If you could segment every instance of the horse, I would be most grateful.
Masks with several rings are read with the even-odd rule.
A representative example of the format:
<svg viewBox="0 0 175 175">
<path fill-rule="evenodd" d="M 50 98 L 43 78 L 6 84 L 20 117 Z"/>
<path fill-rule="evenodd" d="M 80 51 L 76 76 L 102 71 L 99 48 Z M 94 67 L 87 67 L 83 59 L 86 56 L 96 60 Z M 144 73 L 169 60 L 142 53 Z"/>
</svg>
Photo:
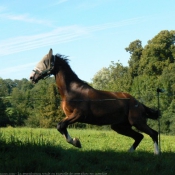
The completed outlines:
<svg viewBox="0 0 175 175">
<path fill-rule="evenodd" d="M 154 120 L 158 119 L 159 115 L 158 110 L 152 109 L 148 107 L 141 103 L 128 93 L 120 92 L 116 92 L 104 91 L 95 89 L 87 83 L 79 78 L 69 65 L 67 57 L 59 54 L 54 55 L 51 48 L 48 53 L 38 63 L 35 68 L 32 72 L 30 77 L 30 81 L 35 84 L 41 79 L 43 79 L 51 75 L 55 75 L 55 79 L 61 98 L 61 106 L 66 116 L 66 117 L 57 124 L 57 130 L 65 137 L 66 141 L 76 147 L 81 148 L 81 141 L 77 138 L 72 138 L 69 134 L 67 130 L 68 125 L 78 122 L 83 123 L 101 126 L 104 125 L 111 125 L 111 129 L 122 135 L 130 137 L 134 139 L 134 142 L 128 151 L 133 152 L 137 148 L 144 136 L 140 132 L 143 132 L 147 134 L 152 138 L 154 145 L 154 154 L 159 155 L 158 138 L 158 132 L 154 130 L 147 125 L 147 119 L 149 118 Z M 132 126 L 134 126 L 139 132 L 133 129 Z"/>
</svg>

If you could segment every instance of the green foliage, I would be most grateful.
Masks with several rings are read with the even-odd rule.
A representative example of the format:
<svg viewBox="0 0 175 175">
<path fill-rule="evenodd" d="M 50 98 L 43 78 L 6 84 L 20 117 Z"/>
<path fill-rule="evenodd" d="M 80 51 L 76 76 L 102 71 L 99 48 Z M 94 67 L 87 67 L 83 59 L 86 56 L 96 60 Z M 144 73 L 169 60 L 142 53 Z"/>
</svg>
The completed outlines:
<svg viewBox="0 0 175 175">
<path fill-rule="evenodd" d="M 60 100 L 60 96 L 57 89 L 56 85 L 52 78 L 51 79 L 43 80 L 40 81 L 30 92 L 30 99 L 34 98 L 30 104 L 31 109 L 32 109 L 27 120 L 25 122 L 26 125 L 32 127 L 43 127 L 47 128 L 56 127 L 56 124 L 62 119 L 64 115 L 61 109 L 60 110 L 60 105 L 61 101 Z"/>
<path fill-rule="evenodd" d="M 139 74 L 155 75 L 154 76 L 158 75 L 159 77 L 162 73 L 163 69 L 169 65 L 170 63 L 174 63 L 175 45 L 175 31 L 168 31 L 164 30 L 166 31 L 162 31 L 151 40 L 147 42 L 149 43 L 143 48 L 141 59 L 139 63 L 139 70 L 138 68 Z"/>
<path fill-rule="evenodd" d="M 155 76 L 142 75 L 141 76 L 135 77 L 132 84 L 131 94 L 137 99 L 141 102 L 150 106 L 155 107 L 154 105 L 156 104 L 157 107 L 156 101 L 157 103 L 156 92 L 158 86 L 157 81 L 157 80 Z"/>
<path fill-rule="evenodd" d="M 28 116 L 28 111 L 27 113 L 26 109 L 23 109 L 24 105 L 20 104 L 19 106 L 18 104 L 18 107 L 7 108 L 6 113 L 7 117 L 8 115 L 9 122 L 8 124 L 12 126 L 23 126 L 25 125 L 24 121 L 26 120 Z"/>
<path fill-rule="evenodd" d="M 25 79 L 19 80 L 15 80 L 13 81 L 8 79 L 4 80 L 0 79 L 1 84 L 0 88 L 0 92 L 1 96 L 6 96 L 3 98 L 5 102 L 3 104 L 0 100 L 0 108 L 2 108 L 0 117 L 0 126 L 4 126 L 8 125 L 15 126 L 21 126 L 26 125 L 32 127 L 55 127 L 57 122 L 63 118 L 63 113 L 60 108 L 60 99 L 55 82 L 53 78 L 50 78 L 46 80 L 42 80 L 35 86 Z M 8 86 L 8 84 L 14 85 L 12 86 Z M 8 87 L 12 88 L 8 91 Z"/>
<path fill-rule="evenodd" d="M 129 92 L 130 90 L 131 81 L 131 77 L 128 71 L 128 68 L 123 66 L 121 63 L 117 63 L 111 62 L 111 65 L 107 68 L 103 68 L 98 72 L 96 74 L 92 80 L 93 80 L 93 82 L 92 84 L 94 88 L 106 90 L 116 91 L 120 91 Z"/>
<path fill-rule="evenodd" d="M 4 126 L 2 127 L 6 126 L 9 121 L 8 117 L 7 116 L 5 111 L 6 109 L 6 107 L 4 103 L 2 98 L 0 98 L 0 127 Z"/>
<path fill-rule="evenodd" d="M 142 55 L 143 47 L 142 49 L 142 44 L 140 40 L 135 40 L 135 41 L 130 43 L 129 47 L 125 48 L 125 50 L 131 54 L 131 56 L 128 62 L 129 64 L 129 71 L 132 77 L 133 78 L 137 76 L 138 76 L 138 70 L 140 62 L 140 60 Z"/>
<path fill-rule="evenodd" d="M 110 71 L 108 68 L 103 68 L 95 74 L 92 80 L 93 80 L 93 87 L 96 88 L 100 89 L 100 90 L 104 89 L 104 90 L 109 88 L 108 84 L 109 84 L 111 80 Z"/>
<path fill-rule="evenodd" d="M 121 63 L 117 63 L 111 62 L 112 63 L 109 67 L 109 69 L 111 73 L 111 81 L 109 85 L 110 86 L 110 90 L 115 91 L 119 91 L 128 92 L 130 91 L 131 83 L 131 77 L 128 70 L 128 67 L 124 67 Z"/>
</svg>

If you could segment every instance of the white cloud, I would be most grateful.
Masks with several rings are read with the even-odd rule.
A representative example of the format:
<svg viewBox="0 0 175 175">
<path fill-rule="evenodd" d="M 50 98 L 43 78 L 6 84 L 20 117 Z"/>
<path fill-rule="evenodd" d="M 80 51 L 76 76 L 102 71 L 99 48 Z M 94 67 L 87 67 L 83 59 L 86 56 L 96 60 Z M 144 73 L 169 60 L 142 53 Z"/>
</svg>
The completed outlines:
<svg viewBox="0 0 175 175">
<path fill-rule="evenodd" d="M 108 23 L 100 25 L 96 25 L 88 27 L 76 26 L 78 25 L 63 27 L 59 27 L 56 29 L 49 32 L 34 35 L 30 36 L 22 36 L 11 38 L 5 40 L 1 40 L 0 43 L 0 56 L 7 55 L 33 49 L 40 48 L 45 46 L 59 44 L 67 42 L 70 42 L 74 40 L 80 39 L 91 36 L 91 34 L 98 31 L 103 30 L 114 28 L 117 28 L 122 26 L 131 25 L 137 23 L 141 21 L 142 22 L 144 21 L 144 17 L 139 17 L 141 18 L 135 18 L 122 21 L 114 23 Z"/>
<path fill-rule="evenodd" d="M 24 71 L 26 71 L 27 68 L 30 68 L 35 66 L 36 64 L 36 62 L 32 63 L 31 63 L 15 66 L 10 67 L 3 69 L 1 69 L 1 76 L 2 76 L 6 75 L 10 73 L 10 74 L 19 72 Z"/>
<path fill-rule="evenodd" d="M 86 32 L 82 29 L 80 27 L 74 26 L 70 26 L 68 27 L 63 27 L 57 28 L 57 29 L 50 32 L 45 33 L 31 36 L 23 36 L 12 38 L 6 40 L 0 41 L 0 46 L 1 50 L 0 51 L 0 55 L 7 55 L 15 53 L 33 49 L 53 44 L 61 43 L 65 42 L 69 42 L 72 40 L 74 40 L 79 38 L 82 36 L 86 35 Z"/>
<path fill-rule="evenodd" d="M 89 27 L 87 27 L 87 29 L 89 32 L 93 32 L 97 31 L 104 30 L 112 28 L 116 28 L 129 25 L 132 25 L 141 21 L 142 22 L 146 19 L 143 17 L 137 17 L 139 18 L 135 18 L 124 20 L 119 22 L 113 23 L 107 23 L 100 25 L 96 25 Z"/>
<path fill-rule="evenodd" d="M 0 19 L 11 20 L 16 21 L 20 21 L 30 23 L 40 24 L 48 26 L 51 26 L 52 25 L 50 21 L 46 20 L 42 20 L 34 18 L 31 17 L 27 14 L 18 15 L 9 13 L 1 13 L 0 15 Z"/>
</svg>

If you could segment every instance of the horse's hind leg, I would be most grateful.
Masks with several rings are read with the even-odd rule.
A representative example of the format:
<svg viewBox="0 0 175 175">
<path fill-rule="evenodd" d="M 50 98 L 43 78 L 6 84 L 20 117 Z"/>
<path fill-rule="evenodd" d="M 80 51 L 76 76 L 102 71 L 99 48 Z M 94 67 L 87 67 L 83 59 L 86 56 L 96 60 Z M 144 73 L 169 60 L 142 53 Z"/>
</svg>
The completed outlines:
<svg viewBox="0 0 175 175">
<path fill-rule="evenodd" d="M 136 128 L 140 130 L 140 131 L 145 133 L 149 135 L 152 139 L 154 143 L 154 154 L 158 155 L 159 154 L 158 141 L 158 132 L 149 127 L 147 124 L 144 124 L 140 125 L 136 125 Z"/>
<path fill-rule="evenodd" d="M 143 135 L 137 132 L 132 129 L 130 124 L 128 123 L 122 123 L 124 124 L 119 124 L 121 125 L 117 124 L 111 125 L 111 128 L 118 133 L 129 137 L 133 138 L 135 141 L 131 147 L 128 151 L 131 152 L 133 152 L 137 147 L 143 138 Z"/>
</svg>

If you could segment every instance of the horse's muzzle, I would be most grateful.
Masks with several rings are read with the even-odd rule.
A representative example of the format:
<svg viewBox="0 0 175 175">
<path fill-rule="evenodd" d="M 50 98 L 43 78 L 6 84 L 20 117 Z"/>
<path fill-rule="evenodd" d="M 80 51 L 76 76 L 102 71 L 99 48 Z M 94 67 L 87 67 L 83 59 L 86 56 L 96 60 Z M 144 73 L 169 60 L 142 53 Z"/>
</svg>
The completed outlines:
<svg viewBox="0 0 175 175">
<path fill-rule="evenodd" d="M 39 81 L 36 79 L 34 79 L 34 76 L 30 76 L 30 81 L 34 84 L 35 84 Z"/>
</svg>

